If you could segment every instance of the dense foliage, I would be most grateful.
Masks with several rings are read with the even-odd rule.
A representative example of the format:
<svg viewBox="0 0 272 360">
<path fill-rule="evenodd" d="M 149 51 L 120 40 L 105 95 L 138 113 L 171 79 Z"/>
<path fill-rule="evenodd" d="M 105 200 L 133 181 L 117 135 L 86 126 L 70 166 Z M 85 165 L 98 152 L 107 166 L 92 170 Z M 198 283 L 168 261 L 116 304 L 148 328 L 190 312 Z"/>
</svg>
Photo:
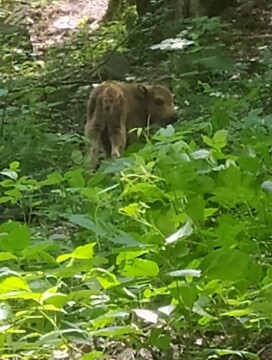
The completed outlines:
<svg viewBox="0 0 272 360">
<path fill-rule="evenodd" d="M 150 46 L 164 38 L 153 18 L 149 25 L 153 32 L 147 32 L 144 24 L 128 34 L 135 14 L 130 8 L 120 21 L 101 26 L 90 42 L 87 28 L 83 28 L 70 42 L 46 52 L 43 57 L 32 57 L 23 37 L 2 33 L 1 44 L 3 51 L 0 86 L 0 220 L 0 302 L 0 350 L 2 358 L 48 359 L 53 349 L 69 352 L 70 359 L 78 356 L 84 360 L 101 359 L 107 354 L 114 354 L 143 349 L 142 358 L 165 359 L 179 358 L 202 359 L 226 356 L 258 359 L 270 343 L 272 285 L 271 254 L 272 192 L 271 125 L 271 48 L 264 43 L 249 48 L 244 38 L 228 24 L 223 24 L 216 18 L 203 18 L 179 23 L 176 42 L 169 40 L 151 50 Z M 171 84 L 179 110 L 179 124 L 159 130 L 152 138 L 146 133 L 146 145 L 138 144 L 128 149 L 125 157 L 104 163 L 99 172 L 91 175 L 86 168 L 84 140 L 82 136 L 88 87 L 88 65 L 110 46 L 114 48 L 119 42 L 135 61 L 135 74 L 145 75 L 148 80 L 167 81 Z M 144 45 L 127 48 L 140 34 L 146 40 L 144 57 L 142 53 Z M 191 42 L 190 46 L 175 51 L 174 47 L 184 47 L 184 38 Z M 172 27 L 165 30 L 171 35 Z"/>
</svg>

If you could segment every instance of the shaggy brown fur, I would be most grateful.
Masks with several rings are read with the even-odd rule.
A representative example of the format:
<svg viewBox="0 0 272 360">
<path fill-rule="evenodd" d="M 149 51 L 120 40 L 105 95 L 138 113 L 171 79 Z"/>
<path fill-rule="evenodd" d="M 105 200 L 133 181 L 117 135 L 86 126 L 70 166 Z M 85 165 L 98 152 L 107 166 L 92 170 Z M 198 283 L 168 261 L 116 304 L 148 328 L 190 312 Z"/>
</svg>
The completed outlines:
<svg viewBox="0 0 272 360">
<path fill-rule="evenodd" d="M 106 157 L 120 157 L 126 147 L 137 139 L 137 134 L 128 132 L 135 128 L 143 128 L 150 124 L 155 124 L 163 127 L 176 121 L 176 115 L 171 92 L 166 87 L 158 85 L 151 85 L 131 84 L 112 81 L 106 81 L 92 90 L 89 100 L 87 120 L 85 127 L 85 135 L 91 142 L 90 155 L 93 169 L 96 169 L 98 165 L 100 144 L 104 149 Z"/>
</svg>

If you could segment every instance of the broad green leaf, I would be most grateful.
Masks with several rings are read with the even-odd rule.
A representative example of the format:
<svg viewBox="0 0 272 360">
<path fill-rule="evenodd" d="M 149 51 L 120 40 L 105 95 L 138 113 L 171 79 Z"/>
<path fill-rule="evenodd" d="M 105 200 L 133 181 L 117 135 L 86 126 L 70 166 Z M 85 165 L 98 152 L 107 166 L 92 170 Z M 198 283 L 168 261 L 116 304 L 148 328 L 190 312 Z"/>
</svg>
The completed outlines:
<svg viewBox="0 0 272 360">
<path fill-rule="evenodd" d="M 269 300 L 259 301 L 252 302 L 251 306 L 256 313 L 256 311 L 258 312 L 265 315 L 270 319 L 272 319 L 272 314 L 271 310 L 272 306 L 272 302 Z"/>
<path fill-rule="evenodd" d="M 126 326 L 111 326 L 113 327 L 108 327 L 103 329 L 97 330 L 92 332 L 91 334 L 95 336 L 102 336 L 109 337 L 118 338 L 132 334 L 138 334 L 142 333 L 138 330 L 132 327 Z"/>
<path fill-rule="evenodd" d="M 236 188 L 240 186 L 241 186 L 241 179 L 242 175 L 240 169 L 237 167 L 232 165 L 227 168 L 228 169 L 223 170 L 221 174 L 222 178 L 222 179 L 226 185 L 227 186 L 230 188 Z"/>
<path fill-rule="evenodd" d="M 19 170 L 20 166 L 20 162 L 18 161 L 14 161 L 10 163 L 10 169 L 14 171 Z"/>
<path fill-rule="evenodd" d="M 212 140 L 213 140 L 214 147 L 217 147 L 215 148 L 220 149 L 226 146 L 227 140 L 228 131 L 223 129 L 222 130 L 218 130 L 214 135 Z"/>
<path fill-rule="evenodd" d="M 5 203 L 13 200 L 13 197 L 7 196 L 3 196 L 1 197 L 0 198 L 0 203 Z"/>
<path fill-rule="evenodd" d="M 125 265 L 120 271 L 124 276 L 133 277 L 140 277 L 144 276 L 149 277 L 153 277 L 157 276 L 159 272 L 159 268 L 157 264 L 157 263 L 154 262 L 149 260 L 141 259 L 134 259 L 125 264 Z"/>
<path fill-rule="evenodd" d="M 26 281 L 25 282 L 22 278 L 15 276 L 10 276 L 0 282 L 0 293 L 2 294 L 7 293 L 12 291 L 21 290 L 30 290 L 29 286 Z"/>
<path fill-rule="evenodd" d="M 94 253 L 93 249 L 96 244 L 97 243 L 90 243 L 85 245 L 77 247 L 71 254 L 72 258 L 77 259 L 88 259 L 92 258 Z"/>
<path fill-rule="evenodd" d="M 55 173 L 48 174 L 46 179 L 40 182 L 40 186 L 49 186 L 54 185 L 61 184 L 64 180 L 62 176 L 59 172 L 53 172 Z"/>
<path fill-rule="evenodd" d="M 150 339 L 150 343 L 154 346 L 155 346 L 159 349 L 165 350 L 165 351 L 169 349 L 171 342 L 172 339 L 170 334 L 167 334 L 164 329 L 155 328 L 151 330 Z"/>
<path fill-rule="evenodd" d="M 171 285 L 171 294 L 174 300 L 174 303 L 172 299 L 173 304 L 179 304 L 179 307 L 188 309 L 192 310 L 197 299 L 197 295 L 198 295 L 197 289 L 193 283 L 189 283 L 181 282 L 178 283 L 176 282 Z"/>
<path fill-rule="evenodd" d="M 84 215 L 80 214 L 74 214 L 69 217 L 69 221 L 70 221 L 74 224 L 78 225 L 89 230 L 93 231 L 96 235 L 100 236 L 104 236 L 105 233 L 103 228 L 96 224 L 90 219 Z"/>
<path fill-rule="evenodd" d="M 203 138 L 204 144 L 205 142 L 208 146 L 213 147 L 214 143 L 213 145 L 213 140 L 208 137 L 204 135 L 202 135 L 202 140 Z"/>
<path fill-rule="evenodd" d="M 28 246 L 29 246 L 30 242 L 30 232 L 27 226 L 26 225 L 15 222 L 9 222 L 1 225 L 0 226 L 0 248 L 1 250 L 13 253 L 17 253 L 18 251 L 22 250 Z"/>
<path fill-rule="evenodd" d="M 0 252 L 0 261 L 15 260 L 17 259 L 17 257 L 11 253 L 9 252 Z"/>
<path fill-rule="evenodd" d="M 242 279 L 246 277 L 249 266 L 251 259 L 250 255 L 246 253 L 236 249 L 219 249 L 212 252 L 204 258 L 200 266 L 202 270 L 204 277 L 205 275 L 209 278 L 236 281 Z"/>
<path fill-rule="evenodd" d="M 41 293 L 34 293 L 22 291 L 13 291 L 5 293 L 4 293 L 0 295 L 0 300 L 16 299 L 29 300 L 33 300 L 39 302 L 39 301 L 41 297 Z"/>
<path fill-rule="evenodd" d="M 130 217 L 134 218 L 138 218 L 140 214 L 141 209 L 140 208 L 138 203 L 132 203 L 120 209 L 120 212 Z"/>
<path fill-rule="evenodd" d="M 116 320 L 120 319 L 122 320 L 129 317 L 129 313 L 124 311 L 114 312 L 110 312 L 112 311 L 105 313 L 97 317 L 93 320 L 92 319 L 92 324 L 94 328 L 104 328 L 109 325 L 117 323 L 116 322 Z"/>
<path fill-rule="evenodd" d="M 120 283 L 115 275 L 111 273 L 104 271 L 106 272 L 100 272 L 101 275 L 97 275 L 96 277 L 99 282 L 103 288 L 103 289 L 107 289 L 116 286 L 118 286 Z"/>
<path fill-rule="evenodd" d="M 103 352 L 99 351 L 93 351 L 89 353 L 85 353 L 81 358 L 83 360 L 96 360 L 103 359 L 104 357 L 104 356 Z"/>
<path fill-rule="evenodd" d="M 47 311 L 60 312 L 65 313 L 64 309 L 60 306 L 56 306 L 52 304 L 44 304 L 37 307 L 40 310 Z"/>
<path fill-rule="evenodd" d="M 78 165 L 82 164 L 83 159 L 82 152 L 78 150 L 74 149 L 76 150 L 73 150 L 71 154 L 71 158 L 75 164 L 79 164 Z M 83 185 L 81 186 L 84 186 L 85 182 L 83 177 L 82 177 L 81 181 L 82 179 L 84 182 L 82 182 Z M 73 186 L 75 186 L 74 184 Z M 79 186 L 78 184 L 77 186 Z M 79 178 L 78 179 L 79 181 Z"/>
<path fill-rule="evenodd" d="M 22 251 L 22 255 L 23 255 L 25 259 L 30 259 L 37 258 L 37 255 L 40 255 L 40 253 L 47 253 L 51 251 L 54 252 L 59 251 L 60 245 L 57 241 L 48 241 L 36 242 L 33 244 L 29 246 Z"/>
<path fill-rule="evenodd" d="M 147 251 L 149 250 L 138 250 L 138 249 L 134 251 L 129 251 L 127 250 L 119 252 L 119 254 L 116 259 L 116 264 L 119 265 L 123 263 L 124 261 L 128 262 L 129 260 L 134 259 L 143 255 L 149 252 Z"/>
<path fill-rule="evenodd" d="M 204 211 L 204 217 L 205 219 L 215 214 L 218 210 L 218 208 L 205 208 Z"/>
<path fill-rule="evenodd" d="M 203 221 L 204 217 L 205 202 L 202 196 L 196 196 L 196 197 L 189 199 L 188 198 L 188 202 L 185 208 L 185 211 L 186 213 L 193 222 Z"/>
<path fill-rule="evenodd" d="M 68 182 L 70 187 L 80 188 L 85 186 L 85 180 L 82 174 L 83 170 L 84 169 L 74 169 L 76 170 L 72 170 L 65 173 L 64 177 Z M 73 153 L 79 153 L 81 156 L 81 152 L 77 151 L 79 150 L 74 150 Z M 79 160 L 78 158 L 77 160 Z"/>
<path fill-rule="evenodd" d="M 63 308 L 65 304 L 66 304 L 68 300 L 68 296 L 66 294 L 56 293 L 56 294 L 45 292 L 44 294 L 43 292 L 41 299 L 39 300 L 45 304 L 50 304 L 59 309 Z"/>
<path fill-rule="evenodd" d="M 44 344 L 47 346 L 50 344 L 58 344 L 59 342 L 59 338 L 67 334 L 73 334 L 73 336 L 87 337 L 88 335 L 88 333 L 84 330 L 81 329 L 77 327 L 75 328 L 70 328 L 58 330 L 55 330 L 51 332 L 48 332 L 41 336 L 39 340 L 35 344 L 39 346 Z"/>
<path fill-rule="evenodd" d="M 59 263 L 60 263 L 72 258 L 72 254 L 70 253 L 68 254 L 63 254 L 57 257 L 56 261 Z"/>
</svg>

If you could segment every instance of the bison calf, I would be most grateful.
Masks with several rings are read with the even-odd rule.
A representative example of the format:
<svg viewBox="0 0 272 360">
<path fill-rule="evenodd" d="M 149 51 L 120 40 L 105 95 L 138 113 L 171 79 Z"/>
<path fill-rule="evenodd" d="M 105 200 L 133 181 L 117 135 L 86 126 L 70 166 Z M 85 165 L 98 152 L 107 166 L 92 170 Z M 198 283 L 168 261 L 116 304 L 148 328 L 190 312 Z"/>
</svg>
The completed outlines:
<svg viewBox="0 0 272 360">
<path fill-rule="evenodd" d="M 87 116 L 87 121 L 85 125 L 85 136 L 91 141 L 90 156 L 93 169 L 97 168 L 99 160 L 99 154 L 100 144 L 103 147 L 106 157 L 119 157 L 128 145 L 135 141 L 137 137 L 135 133 L 129 133 L 130 130 L 136 128 L 143 128 L 149 125 L 155 124 L 163 127 L 176 121 L 176 114 L 174 108 L 172 94 L 166 87 L 158 85 L 147 85 L 123 83 L 114 81 L 106 81 L 92 90 L 88 103 Z"/>
</svg>

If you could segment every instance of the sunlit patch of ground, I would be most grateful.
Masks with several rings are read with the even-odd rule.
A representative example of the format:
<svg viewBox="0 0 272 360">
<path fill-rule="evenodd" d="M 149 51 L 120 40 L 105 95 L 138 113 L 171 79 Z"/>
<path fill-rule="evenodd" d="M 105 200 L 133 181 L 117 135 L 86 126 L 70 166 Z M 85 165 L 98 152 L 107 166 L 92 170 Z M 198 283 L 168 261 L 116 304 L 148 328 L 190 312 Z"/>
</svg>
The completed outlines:
<svg viewBox="0 0 272 360">
<path fill-rule="evenodd" d="M 57 45 L 63 42 L 71 33 L 75 31 L 84 23 L 88 23 L 91 28 L 96 28 L 98 23 L 103 17 L 107 9 L 108 4 L 108 0 L 60 0 L 58 1 L 49 1 L 44 5 L 35 10 L 32 11 L 29 20 L 31 40 L 35 52 L 38 52 L 49 47 Z"/>
</svg>

